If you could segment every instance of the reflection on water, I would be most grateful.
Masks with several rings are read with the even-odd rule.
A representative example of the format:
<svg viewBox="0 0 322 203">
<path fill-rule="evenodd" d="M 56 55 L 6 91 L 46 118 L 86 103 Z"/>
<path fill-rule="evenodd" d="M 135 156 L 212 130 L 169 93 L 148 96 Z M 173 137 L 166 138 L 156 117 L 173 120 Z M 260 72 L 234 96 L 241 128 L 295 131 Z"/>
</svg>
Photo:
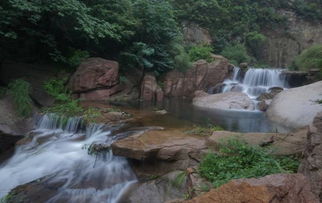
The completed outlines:
<svg viewBox="0 0 322 203">
<path fill-rule="evenodd" d="M 226 130 L 240 132 L 284 132 L 288 131 L 288 130 L 269 121 L 265 114 L 263 112 L 255 111 L 230 111 L 218 110 L 196 107 L 191 104 L 191 102 L 182 100 L 166 100 L 161 104 L 158 105 L 158 108 L 163 108 L 167 110 L 170 114 L 181 120 L 187 120 L 197 124 L 204 125 L 218 125 L 222 127 Z M 145 109 L 149 108 L 154 109 L 150 104 L 146 104 L 141 103 L 139 107 Z"/>
</svg>

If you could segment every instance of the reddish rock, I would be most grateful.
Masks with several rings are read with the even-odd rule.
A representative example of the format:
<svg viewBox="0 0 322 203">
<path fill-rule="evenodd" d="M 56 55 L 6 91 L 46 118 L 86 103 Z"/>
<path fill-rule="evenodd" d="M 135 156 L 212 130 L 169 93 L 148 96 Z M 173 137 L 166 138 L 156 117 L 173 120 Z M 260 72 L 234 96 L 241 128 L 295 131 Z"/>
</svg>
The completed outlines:
<svg viewBox="0 0 322 203">
<path fill-rule="evenodd" d="M 84 92 L 79 94 L 79 98 L 81 98 L 83 100 L 89 100 L 87 101 L 94 100 L 105 100 L 109 98 L 110 96 L 115 94 L 123 90 L 123 86 L 121 85 L 117 85 L 108 89 L 103 89 L 93 90 L 88 92 Z"/>
<path fill-rule="evenodd" d="M 301 174 L 276 174 L 274 175 L 270 175 L 262 178 L 256 179 L 255 178 L 249 179 L 240 179 L 231 181 L 224 185 L 205 194 L 188 201 L 182 201 L 185 203 L 241 203 L 245 202 L 250 203 L 317 203 L 319 202 L 317 198 L 311 191 L 310 185 L 307 179 Z"/>
<path fill-rule="evenodd" d="M 156 78 L 152 75 L 150 74 L 146 74 L 143 79 L 142 83 L 141 84 L 141 94 L 140 96 L 141 100 L 145 101 L 149 101 L 152 102 L 157 101 L 159 102 L 163 100 L 163 94 L 164 96 L 162 89 L 158 86 Z"/>
<path fill-rule="evenodd" d="M 71 78 L 69 85 L 72 92 L 78 94 L 85 99 L 96 100 L 107 99 L 111 94 L 115 93 L 115 90 L 109 90 L 115 86 L 119 83 L 119 67 L 118 62 L 114 61 L 107 60 L 100 58 L 90 58 L 81 63 L 77 70 Z"/>
<path fill-rule="evenodd" d="M 304 154 L 304 159 L 303 159 L 299 168 L 299 172 L 304 174 L 310 180 L 313 192 L 320 197 L 321 202 L 322 200 L 322 144 L 321 146 L 322 140 L 322 112 L 317 114 L 317 115 L 314 119 L 313 124 L 310 126 L 309 131 L 307 135 L 307 141 L 306 148 Z"/>
<path fill-rule="evenodd" d="M 184 97 L 191 98 L 194 96 L 194 92 L 198 90 L 206 90 L 217 85 L 217 84 L 221 83 L 230 75 L 231 71 L 231 66 L 228 61 L 228 60 L 220 56 L 214 55 L 213 57 L 216 61 L 209 63 L 204 60 L 200 60 L 194 63 L 193 67 L 188 70 L 184 73 L 175 70 L 167 73 L 165 77 L 164 84 L 164 90 L 165 96 L 170 97 Z"/>
</svg>

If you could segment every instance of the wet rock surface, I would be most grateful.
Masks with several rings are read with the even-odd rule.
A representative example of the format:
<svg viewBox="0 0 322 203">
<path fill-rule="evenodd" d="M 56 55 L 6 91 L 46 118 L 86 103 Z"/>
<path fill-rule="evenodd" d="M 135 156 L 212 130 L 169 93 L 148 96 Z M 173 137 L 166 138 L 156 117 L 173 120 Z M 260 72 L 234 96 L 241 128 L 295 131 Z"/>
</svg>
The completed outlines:
<svg viewBox="0 0 322 203">
<path fill-rule="evenodd" d="M 250 179 L 240 179 L 234 180 L 216 189 L 214 189 L 207 193 L 191 200 L 182 201 L 182 203 L 240 203 L 244 202 L 257 203 L 284 203 L 288 202 L 297 203 L 317 203 L 319 202 L 317 198 L 310 190 L 310 185 L 307 179 L 301 174 L 276 174 L 257 179 L 254 178 Z"/>
<path fill-rule="evenodd" d="M 312 190 L 320 199 L 321 202 L 322 200 L 322 144 L 322 112 L 318 113 L 313 122 L 307 135 L 307 141 L 304 153 L 304 157 L 299 168 L 299 172 L 302 173 L 306 176 L 307 176 L 310 181 L 312 186 Z"/>
</svg>

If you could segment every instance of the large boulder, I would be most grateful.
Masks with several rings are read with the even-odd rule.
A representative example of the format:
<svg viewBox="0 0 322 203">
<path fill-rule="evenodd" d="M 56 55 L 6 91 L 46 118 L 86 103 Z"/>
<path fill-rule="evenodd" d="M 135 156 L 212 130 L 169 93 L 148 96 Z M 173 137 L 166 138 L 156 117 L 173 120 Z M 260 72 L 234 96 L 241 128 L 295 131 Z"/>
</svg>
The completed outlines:
<svg viewBox="0 0 322 203">
<path fill-rule="evenodd" d="M 275 122 L 290 128 L 300 128 L 311 124 L 315 116 L 318 112 L 322 111 L 322 105 L 317 102 L 317 101 L 322 99 L 322 81 L 308 85 L 283 91 L 274 98 L 267 111 L 267 114 L 270 119 Z"/>
<path fill-rule="evenodd" d="M 73 94 L 85 100 L 106 100 L 112 95 L 122 90 L 122 89 L 119 85 L 119 67 L 118 62 L 104 59 L 100 58 L 89 58 L 80 64 L 77 70 L 70 79 L 69 86 Z"/>
<path fill-rule="evenodd" d="M 219 147 L 220 143 L 226 140 L 231 138 L 238 139 L 242 140 L 251 145 L 255 145 L 264 147 L 269 145 L 273 149 L 270 153 L 277 155 L 288 155 L 301 154 L 305 148 L 307 128 L 303 128 L 294 132 L 286 133 L 241 133 L 225 131 L 215 131 L 208 139 L 209 144 L 215 147 L 215 151 Z"/>
<path fill-rule="evenodd" d="M 311 183 L 312 189 L 315 194 L 320 197 L 320 201 L 322 201 L 322 112 L 318 113 L 310 127 L 310 131 L 309 132 L 308 131 L 306 148 L 304 153 L 304 157 L 301 163 L 299 168 L 299 172 L 305 174 L 303 175 L 307 176 Z"/>
<path fill-rule="evenodd" d="M 203 195 L 197 197 L 191 200 L 183 201 L 185 203 L 243 203 L 241 202 L 257 203 L 319 203 L 319 201 L 315 195 L 311 191 L 310 185 L 307 179 L 301 174 L 275 174 L 256 179 L 255 178 L 249 179 L 240 179 L 231 181 L 228 183 Z"/>
<path fill-rule="evenodd" d="M 200 107 L 208 108 L 213 109 L 230 110 L 234 109 L 235 110 L 254 110 L 255 106 L 253 102 L 246 94 L 239 92 L 226 92 L 226 93 L 210 95 L 204 95 L 200 97 L 195 97 L 193 100 L 193 105 Z"/>
<path fill-rule="evenodd" d="M 154 75 L 150 74 L 146 74 L 143 79 L 142 83 L 141 84 L 141 90 L 140 99 L 144 101 L 153 102 L 158 101 L 156 102 L 161 102 L 163 99 L 163 93 L 162 89 L 158 86 L 157 81 Z"/>
<path fill-rule="evenodd" d="M 188 135 L 180 130 L 154 130 L 139 132 L 133 135 L 115 142 L 111 146 L 113 154 L 129 158 L 134 161 L 132 163 L 133 169 L 137 175 L 143 177 L 149 174 L 157 175 L 161 175 L 174 170 L 184 170 L 189 167 L 197 165 L 199 161 L 206 152 L 207 147 L 205 138 L 201 137 Z"/>
<path fill-rule="evenodd" d="M 176 70 L 168 72 L 165 77 L 164 82 L 164 92 L 165 96 L 170 97 L 182 97 L 191 98 L 194 96 L 194 92 L 198 90 L 203 90 L 205 91 L 212 87 L 216 86 L 218 84 L 223 82 L 230 75 L 233 67 L 229 64 L 228 60 L 223 57 L 219 56 L 213 56 L 215 59 L 215 61 L 210 63 L 204 60 L 200 60 L 194 63 L 193 67 L 189 69 L 185 72 L 180 72 Z"/>
</svg>

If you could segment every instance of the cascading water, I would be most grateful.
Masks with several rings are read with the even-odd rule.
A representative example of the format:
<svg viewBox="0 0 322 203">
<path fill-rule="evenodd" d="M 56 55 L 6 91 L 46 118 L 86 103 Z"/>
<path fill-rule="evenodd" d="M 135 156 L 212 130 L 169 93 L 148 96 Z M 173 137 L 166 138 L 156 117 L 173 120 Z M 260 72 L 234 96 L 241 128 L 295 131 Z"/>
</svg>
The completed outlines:
<svg viewBox="0 0 322 203">
<path fill-rule="evenodd" d="M 136 182 L 136 178 L 125 158 L 114 156 L 111 151 L 94 155 L 90 155 L 87 150 L 90 145 L 94 143 L 103 143 L 111 144 L 116 138 L 111 135 L 111 130 L 105 130 L 104 125 L 93 124 L 88 126 L 84 126 L 80 118 L 63 119 L 52 114 L 48 114 L 41 117 L 37 125 L 37 129 L 30 133 L 31 141 L 16 147 L 15 154 L 7 161 L 0 165 L 0 197 L 5 196 L 9 191 L 15 187 L 32 181 L 44 177 L 49 185 L 60 185 L 59 189 L 46 200 L 48 202 L 105 202 L 112 203 L 117 202 L 124 191 L 132 184 Z"/>
<path fill-rule="evenodd" d="M 234 73 L 232 79 L 228 79 L 224 81 L 225 86 L 221 92 L 237 91 L 246 93 L 251 99 L 255 99 L 263 93 L 268 92 L 270 88 L 274 87 L 287 88 L 287 83 L 285 78 L 282 74 L 283 69 L 258 69 L 252 68 L 248 69 L 245 74 L 239 67 L 234 67 Z"/>
</svg>

